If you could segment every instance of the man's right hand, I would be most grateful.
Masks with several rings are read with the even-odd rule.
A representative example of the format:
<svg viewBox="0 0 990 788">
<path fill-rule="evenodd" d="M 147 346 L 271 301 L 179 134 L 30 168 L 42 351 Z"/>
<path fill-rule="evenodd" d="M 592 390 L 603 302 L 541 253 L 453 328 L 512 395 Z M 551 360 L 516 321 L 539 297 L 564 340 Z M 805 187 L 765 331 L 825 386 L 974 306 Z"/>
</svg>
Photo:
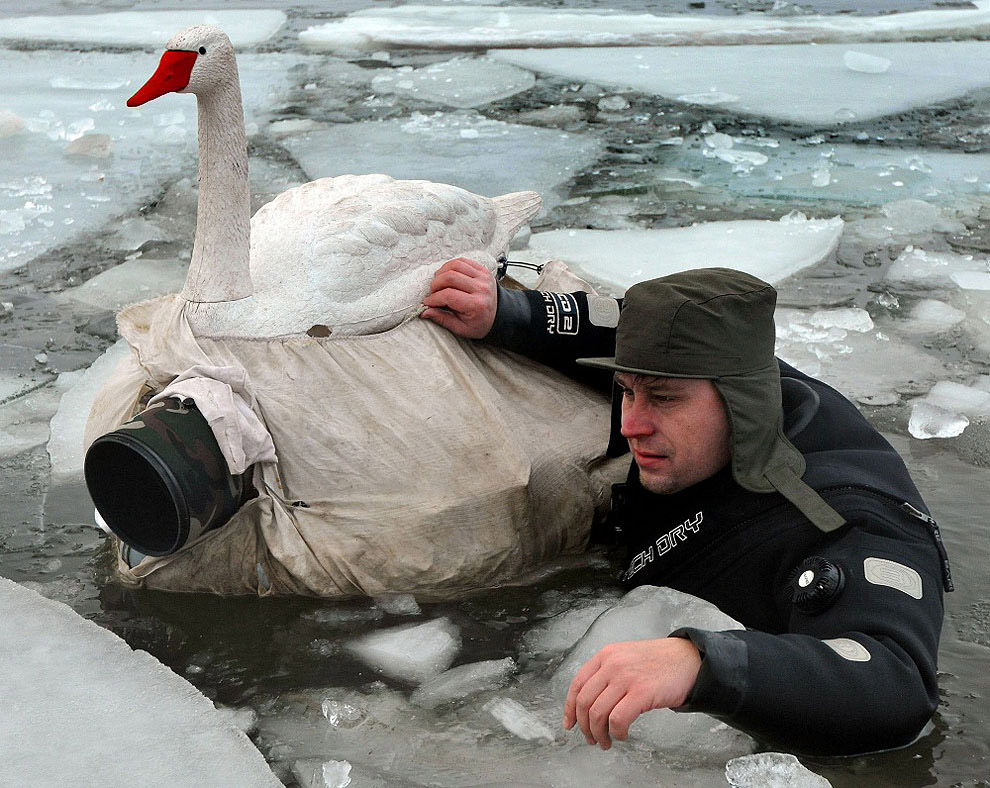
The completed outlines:
<svg viewBox="0 0 990 788">
<path fill-rule="evenodd" d="M 461 337 L 475 339 L 481 339 L 489 333 L 494 323 L 498 304 L 498 288 L 493 275 L 485 266 L 467 258 L 459 257 L 449 261 L 439 268 L 432 281 L 430 293 L 423 302 L 427 308 L 421 313 L 421 317 L 432 321 Z"/>
</svg>

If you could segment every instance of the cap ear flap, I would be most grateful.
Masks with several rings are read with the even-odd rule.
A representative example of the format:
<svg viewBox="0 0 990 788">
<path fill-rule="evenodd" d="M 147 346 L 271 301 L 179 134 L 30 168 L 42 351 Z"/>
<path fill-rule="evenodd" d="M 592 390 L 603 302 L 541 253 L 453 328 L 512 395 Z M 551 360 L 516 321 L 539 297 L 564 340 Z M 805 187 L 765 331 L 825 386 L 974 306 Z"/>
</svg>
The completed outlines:
<svg viewBox="0 0 990 788">
<path fill-rule="evenodd" d="M 613 382 L 612 391 L 609 442 L 604 456 L 611 458 L 620 456 L 629 452 L 628 442 L 621 434 L 621 420 L 622 416 L 621 407 L 622 402 L 621 389 L 617 384 Z"/>
</svg>

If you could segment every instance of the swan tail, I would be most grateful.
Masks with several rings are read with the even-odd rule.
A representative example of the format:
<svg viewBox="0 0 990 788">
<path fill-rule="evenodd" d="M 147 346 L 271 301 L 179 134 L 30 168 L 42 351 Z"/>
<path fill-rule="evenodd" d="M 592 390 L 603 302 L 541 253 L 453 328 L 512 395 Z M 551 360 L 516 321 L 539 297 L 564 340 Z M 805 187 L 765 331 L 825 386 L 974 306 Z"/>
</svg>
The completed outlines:
<svg viewBox="0 0 990 788">
<path fill-rule="evenodd" d="M 531 191 L 522 191 L 501 195 L 494 198 L 498 220 L 498 225 L 492 246 L 494 250 L 503 250 L 520 229 L 536 216 L 542 206 L 542 200 L 538 193 Z"/>
</svg>

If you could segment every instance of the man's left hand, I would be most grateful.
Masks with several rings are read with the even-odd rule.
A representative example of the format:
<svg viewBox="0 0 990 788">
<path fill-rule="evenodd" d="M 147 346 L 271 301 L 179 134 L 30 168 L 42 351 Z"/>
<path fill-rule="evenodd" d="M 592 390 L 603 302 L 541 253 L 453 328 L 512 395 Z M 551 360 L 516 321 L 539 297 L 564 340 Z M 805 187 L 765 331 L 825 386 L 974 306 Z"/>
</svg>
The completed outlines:
<svg viewBox="0 0 990 788">
<path fill-rule="evenodd" d="M 602 649 L 580 669 L 572 682 L 565 701 L 563 724 L 569 730 L 576 722 L 590 744 L 599 744 L 604 751 L 610 748 L 613 738 L 623 741 L 627 738 L 629 726 L 641 714 L 652 709 L 683 705 L 695 683 L 701 664 L 701 654 L 691 641 L 683 638 L 661 639 L 624 642 L 611 644 Z"/>
</svg>

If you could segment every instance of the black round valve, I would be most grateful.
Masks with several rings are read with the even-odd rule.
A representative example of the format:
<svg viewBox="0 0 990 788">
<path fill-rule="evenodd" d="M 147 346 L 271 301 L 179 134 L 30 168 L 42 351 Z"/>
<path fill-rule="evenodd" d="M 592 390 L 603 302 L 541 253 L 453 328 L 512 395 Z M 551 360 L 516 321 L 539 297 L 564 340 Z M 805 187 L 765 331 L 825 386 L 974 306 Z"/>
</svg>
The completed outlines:
<svg viewBox="0 0 990 788">
<path fill-rule="evenodd" d="M 811 615 L 819 613 L 831 606 L 843 590 L 845 579 L 839 566 L 825 558 L 818 556 L 810 556 L 802 561 L 791 573 L 790 582 L 793 606 L 803 613 Z"/>
</svg>

